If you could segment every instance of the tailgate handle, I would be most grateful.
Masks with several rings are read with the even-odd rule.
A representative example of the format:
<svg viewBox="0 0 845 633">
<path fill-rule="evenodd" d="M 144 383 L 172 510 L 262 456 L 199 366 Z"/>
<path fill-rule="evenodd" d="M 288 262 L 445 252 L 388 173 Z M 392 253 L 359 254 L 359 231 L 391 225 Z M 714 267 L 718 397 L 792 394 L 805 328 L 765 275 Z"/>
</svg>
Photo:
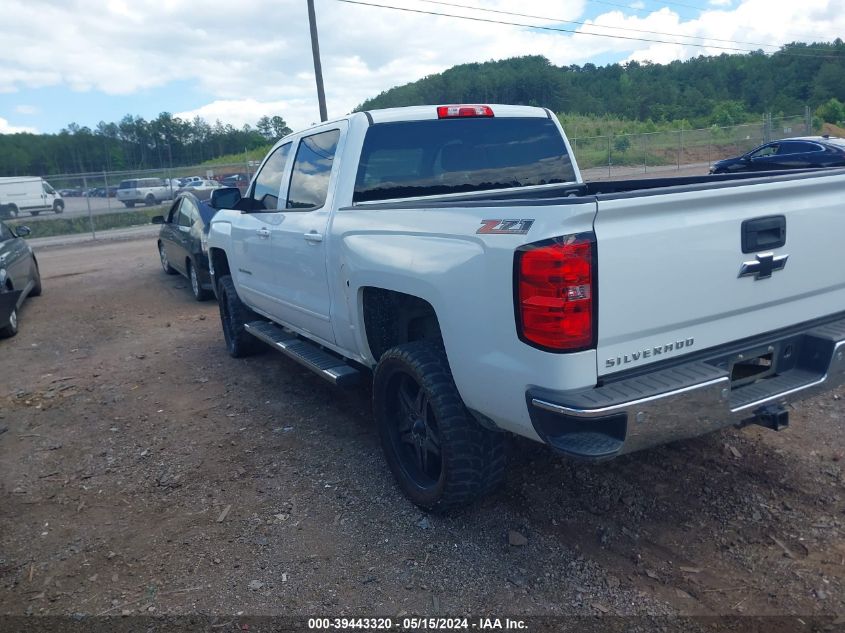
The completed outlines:
<svg viewBox="0 0 845 633">
<path fill-rule="evenodd" d="M 742 247 L 742 253 L 756 253 L 762 251 L 769 251 L 784 246 L 786 242 L 786 221 L 785 216 L 780 215 L 776 216 L 769 216 L 742 221 L 741 233 Z"/>
</svg>

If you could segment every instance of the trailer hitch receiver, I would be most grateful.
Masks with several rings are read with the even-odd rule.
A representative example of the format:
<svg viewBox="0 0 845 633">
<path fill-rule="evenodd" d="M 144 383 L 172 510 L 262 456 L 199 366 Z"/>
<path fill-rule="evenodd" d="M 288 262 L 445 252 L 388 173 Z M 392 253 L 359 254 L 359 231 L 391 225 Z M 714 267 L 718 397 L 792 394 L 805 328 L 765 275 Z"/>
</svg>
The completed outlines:
<svg viewBox="0 0 845 633">
<path fill-rule="evenodd" d="M 754 423 L 772 430 L 779 431 L 786 429 L 789 425 L 789 414 L 787 410 L 783 405 L 778 404 L 764 405 L 755 411 L 755 416 Z"/>
</svg>

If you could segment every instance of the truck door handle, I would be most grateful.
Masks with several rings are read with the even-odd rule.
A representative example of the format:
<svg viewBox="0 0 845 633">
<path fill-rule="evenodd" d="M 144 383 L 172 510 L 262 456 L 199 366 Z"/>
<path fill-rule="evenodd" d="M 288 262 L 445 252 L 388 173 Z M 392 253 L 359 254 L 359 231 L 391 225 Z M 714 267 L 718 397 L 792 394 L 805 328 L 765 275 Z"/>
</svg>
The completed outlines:
<svg viewBox="0 0 845 633">
<path fill-rule="evenodd" d="M 270 230 L 266 228 L 262 228 L 257 230 L 256 229 L 256 233 L 259 237 L 266 238 L 270 236 Z"/>
<path fill-rule="evenodd" d="M 313 243 L 317 243 L 322 241 L 324 235 L 312 231 L 304 234 L 304 239 L 309 242 Z"/>
</svg>

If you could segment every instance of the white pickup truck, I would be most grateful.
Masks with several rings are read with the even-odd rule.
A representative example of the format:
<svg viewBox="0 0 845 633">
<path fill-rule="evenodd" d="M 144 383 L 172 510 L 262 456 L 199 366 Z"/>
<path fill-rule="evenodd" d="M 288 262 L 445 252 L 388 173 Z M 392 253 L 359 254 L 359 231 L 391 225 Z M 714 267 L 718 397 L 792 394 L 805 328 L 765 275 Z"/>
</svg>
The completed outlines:
<svg viewBox="0 0 845 633">
<path fill-rule="evenodd" d="M 356 113 L 282 138 L 263 161 L 243 199 L 237 188 L 214 191 L 211 204 L 221 209 L 211 224 L 208 251 L 227 347 L 232 356 L 245 356 L 267 342 L 339 386 L 372 377 L 374 413 L 386 458 L 403 492 L 420 507 L 437 511 L 471 502 L 502 481 L 505 431 L 543 442 L 565 456 L 598 460 L 752 421 L 779 430 L 789 422 L 784 403 L 845 383 L 845 256 L 840 241 L 845 232 L 845 169 L 584 183 L 557 118 L 542 108 L 492 105 L 411 107 Z"/>
</svg>

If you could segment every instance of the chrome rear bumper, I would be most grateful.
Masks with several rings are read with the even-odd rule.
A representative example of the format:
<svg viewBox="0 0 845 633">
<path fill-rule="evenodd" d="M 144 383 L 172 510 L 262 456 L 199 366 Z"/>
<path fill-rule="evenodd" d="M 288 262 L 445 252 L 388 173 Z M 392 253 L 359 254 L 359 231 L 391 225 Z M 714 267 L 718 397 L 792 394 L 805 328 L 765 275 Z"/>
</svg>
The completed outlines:
<svg viewBox="0 0 845 633">
<path fill-rule="evenodd" d="M 769 415 L 772 408 L 830 390 L 845 383 L 845 318 L 762 340 L 758 339 L 731 350 L 716 351 L 712 356 L 609 382 L 599 387 L 573 392 L 557 392 L 541 389 L 528 389 L 527 400 L 533 425 L 539 435 L 562 454 L 589 459 L 604 459 L 676 440 L 698 436 L 728 426 L 751 422 L 762 415 Z M 765 376 L 756 381 L 738 380 L 736 366 L 759 357 L 772 364 Z"/>
</svg>

